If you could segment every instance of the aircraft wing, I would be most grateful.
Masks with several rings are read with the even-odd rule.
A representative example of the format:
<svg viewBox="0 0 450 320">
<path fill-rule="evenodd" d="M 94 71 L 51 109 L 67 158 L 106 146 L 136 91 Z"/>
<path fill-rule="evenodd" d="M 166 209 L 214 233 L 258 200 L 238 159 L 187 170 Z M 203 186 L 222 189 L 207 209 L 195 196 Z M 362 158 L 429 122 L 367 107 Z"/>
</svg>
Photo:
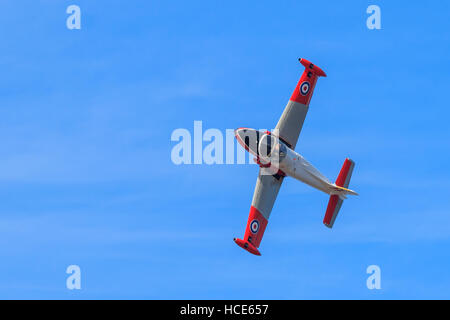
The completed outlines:
<svg viewBox="0 0 450 320">
<path fill-rule="evenodd" d="M 322 76 L 326 78 L 326 74 L 321 69 L 305 59 L 299 59 L 305 69 L 288 103 L 285 108 L 283 113 L 275 129 L 274 135 L 277 135 L 285 141 L 294 150 L 298 140 L 309 106 L 309 103 L 313 93 L 318 77 Z"/>
<path fill-rule="evenodd" d="M 256 255 L 260 255 L 258 248 L 261 242 L 267 223 L 280 188 L 284 178 L 283 176 L 267 174 L 266 169 L 264 168 L 260 168 L 255 189 L 245 232 L 244 239 L 233 239 L 240 246 L 251 253 Z"/>
<path fill-rule="evenodd" d="M 260 255 L 258 248 L 260 244 L 267 225 L 268 221 L 270 215 L 284 177 L 277 173 L 275 175 L 268 173 L 266 168 L 260 168 L 247 224 L 243 240 L 234 238 L 234 241 L 241 247 L 253 254 Z M 322 70 L 305 59 L 298 60 L 306 67 L 273 133 L 278 136 L 294 150 L 305 118 L 307 113 L 310 100 L 316 83 L 319 76 L 327 76 Z"/>
</svg>

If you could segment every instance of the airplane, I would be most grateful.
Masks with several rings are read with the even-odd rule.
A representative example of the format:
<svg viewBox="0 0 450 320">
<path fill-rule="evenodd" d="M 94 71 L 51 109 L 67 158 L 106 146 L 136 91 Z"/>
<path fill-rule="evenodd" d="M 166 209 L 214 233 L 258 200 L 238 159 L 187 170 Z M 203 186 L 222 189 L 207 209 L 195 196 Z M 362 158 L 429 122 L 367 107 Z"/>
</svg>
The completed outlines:
<svg viewBox="0 0 450 320">
<path fill-rule="evenodd" d="M 305 68 L 286 107 L 273 132 L 244 128 L 235 129 L 235 136 L 240 145 L 255 157 L 255 161 L 260 167 L 246 228 L 243 239 L 234 238 L 235 243 L 252 254 L 260 256 L 259 247 L 280 188 L 285 177 L 290 176 L 323 192 L 330 196 L 323 222 L 326 227 L 332 228 L 343 202 L 347 195 L 358 195 L 355 191 L 348 189 L 349 184 L 355 164 L 351 159 L 346 158 L 337 178 L 334 183 L 329 180 L 315 168 L 302 156 L 294 151 L 308 110 L 310 101 L 318 78 L 327 76 L 324 71 L 306 59 L 300 58 L 299 61 Z"/>
</svg>

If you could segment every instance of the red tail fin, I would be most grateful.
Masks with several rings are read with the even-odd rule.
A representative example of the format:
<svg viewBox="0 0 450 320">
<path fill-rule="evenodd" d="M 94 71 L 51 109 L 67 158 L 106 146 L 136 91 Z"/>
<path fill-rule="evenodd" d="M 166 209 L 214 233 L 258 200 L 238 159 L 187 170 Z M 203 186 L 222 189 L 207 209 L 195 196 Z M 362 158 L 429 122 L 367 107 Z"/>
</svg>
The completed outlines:
<svg viewBox="0 0 450 320">
<path fill-rule="evenodd" d="M 327 208 L 323 222 L 326 227 L 332 228 L 334 224 L 336 218 L 342 205 L 343 201 L 338 195 L 331 195 L 328 204 Z M 355 164 L 352 160 L 347 158 L 344 163 L 341 170 L 335 183 L 336 185 L 341 187 L 348 188 L 349 184 Z"/>
</svg>

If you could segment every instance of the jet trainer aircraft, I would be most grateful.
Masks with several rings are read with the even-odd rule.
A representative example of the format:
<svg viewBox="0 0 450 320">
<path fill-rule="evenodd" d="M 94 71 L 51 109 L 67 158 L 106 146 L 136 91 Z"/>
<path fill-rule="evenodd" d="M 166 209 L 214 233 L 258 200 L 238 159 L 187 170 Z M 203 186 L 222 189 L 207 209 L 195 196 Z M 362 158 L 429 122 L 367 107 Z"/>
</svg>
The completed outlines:
<svg viewBox="0 0 450 320">
<path fill-rule="evenodd" d="M 358 195 L 355 191 L 348 189 L 349 183 L 355 163 L 347 157 L 335 182 L 331 182 L 298 153 L 294 151 L 318 77 L 327 77 L 323 70 L 304 59 L 298 59 L 305 69 L 276 127 L 273 132 L 243 128 L 235 130 L 236 140 L 249 152 L 255 156 L 255 161 L 260 167 L 244 237 L 244 239 L 233 239 L 237 244 L 252 254 L 261 255 L 258 249 L 260 245 L 270 215 L 284 177 L 290 176 L 330 195 L 329 201 L 323 222 L 325 226 L 332 228 L 343 201 L 347 195 Z"/>
</svg>

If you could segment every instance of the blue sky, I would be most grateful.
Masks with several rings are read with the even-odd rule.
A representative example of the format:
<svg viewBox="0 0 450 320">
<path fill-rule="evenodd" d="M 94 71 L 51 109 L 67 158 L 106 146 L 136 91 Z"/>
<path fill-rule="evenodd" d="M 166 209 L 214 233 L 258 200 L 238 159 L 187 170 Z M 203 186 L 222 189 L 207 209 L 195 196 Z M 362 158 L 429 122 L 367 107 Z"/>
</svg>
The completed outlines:
<svg viewBox="0 0 450 320">
<path fill-rule="evenodd" d="M 422 3 L 407 1 L 286 1 L 282 2 L 132 1 L 8 1 L 0 5 L 0 134 L 0 298 L 53 299 L 297 299 L 334 298 L 343 299 L 450 298 L 450 194 L 448 106 L 450 36 L 447 0 Z M 357 162 L 350 186 L 361 194 L 346 201 L 332 231 L 321 225 L 328 197 L 296 181 L 285 179 L 260 248 L 263 256 L 257 258 L 236 246 L 231 239 L 244 233 L 258 168 L 253 165 L 174 165 L 171 160 L 171 134 L 177 127 L 192 130 L 195 119 L 203 121 L 203 128 L 274 127 L 302 71 L 296 58 L 305 57 L 324 69 L 328 76 L 319 80 L 296 150 L 333 180 L 347 155 Z M 81 266 L 82 290 L 67 291 L 65 269 L 72 264 Z M 366 7 L 372 3 L 381 6 L 382 30 L 366 29 Z M 81 6 L 82 30 L 66 29 L 66 8 L 73 3 Z M 382 274 L 381 291 L 366 289 L 366 267 L 379 264 Z"/>
</svg>

